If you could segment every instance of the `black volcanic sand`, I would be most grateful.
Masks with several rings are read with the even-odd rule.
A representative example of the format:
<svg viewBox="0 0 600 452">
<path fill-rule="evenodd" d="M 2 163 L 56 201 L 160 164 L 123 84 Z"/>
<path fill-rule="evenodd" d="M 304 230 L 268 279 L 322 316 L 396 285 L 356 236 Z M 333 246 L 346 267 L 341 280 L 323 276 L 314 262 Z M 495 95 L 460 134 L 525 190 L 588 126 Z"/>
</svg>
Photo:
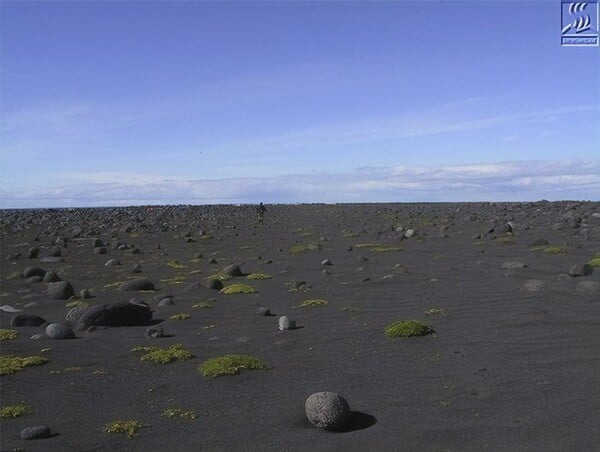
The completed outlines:
<svg viewBox="0 0 600 452">
<path fill-rule="evenodd" d="M 147 207 L 143 208 L 2 211 L 0 305 L 9 305 L 52 322 L 65 322 L 67 300 L 48 298 L 45 284 L 14 277 L 34 264 L 70 282 L 78 298 L 81 289 L 90 289 L 89 305 L 127 301 L 134 297 L 152 307 L 154 328 L 162 327 L 167 338 L 145 339 L 146 326 L 100 327 L 70 340 L 30 339 L 44 327 L 10 327 L 12 313 L 1 312 L 1 327 L 19 330 L 18 338 L 1 342 L 1 354 L 42 355 L 51 361 L 1 378 L 1 406 L 24 403 L 32 408 L 26 416 L 2 420 L 1 450 L 53 451 L 166 450 L 299 450 L 550 451 L 597 450 L 600 439 L 600 267 L 589 276 L 573 277 L 567 274 L 573 265 L 586 263 L 600 253 L 600 203 L 531 203 L 318 205 L 268 206 L 264 224 L 257 224 L 254 206 Z M 310 426 L 303 411 L 306 397 L 317 391 L 336 391 L 346 398 L 355 414 L 343 432 L 327 432 Z M 210 379 L 196 370 L 205 359 L 230 353 L 250 354 L 268 362 L 272 369 Z M 201 286 L 204 278 L 238 262 L 243 272 L 267 272 L 273 279 L 250 281 L 241 275 L 223 283 L 246 282 L 258 290 L 256 294 L 228 295 Z M 143 362 L 130 349 L 137 345 L 167 346 L 182 343 L 196 358 L 163 365 Z M 386 324 L 399 319 L 422 319 L 436 330 L 432 336 L 390 339 L 383 334 Z M 106 422 L 136 419 L 148 425 L 134 437 L 103 432 Z M 121 292 L 115 283 L 146 277 L 156 286 L 153 292 Z M 24 427 L 48 424 L 54 437 L 25 442 L 18 436 Z M 167 407 L 196 411 L 198 418 L 190 420 L 160 416 Z M 278 331 L 278 316 L 294 318 L 300 329 Z M 545 253 L 532 244 L 540 238 L 563 250 L 557 254 Z M 329 304 L 311 308 L 296 307 L 306 299 L 325 299 Z M 298 244 L 321 246 L 294 255 L 289 248 Z M 163 295 L 173 295 L 174 306 L 156 306 Z M 57 262 L 43 262 L 56 246 L 61 252 Z M 503 263 L 521 261 L 526 268 L 503 269 Z M 268 307 L 275 316 L 256 316 L 258 306 Z M 211 310 L 191 307 L 213 297 Z M 102 240 L 107 254 L 94 251 L 95 239 Z M 28 249 L 39 245 L 39 257 L 28 259 Z M 170 320 L 177 312 L 191 315 L 188 320 Z M 306 281 L 297 291 L 289 291 L 292 281 Z M 367 243 L 384 245 L 383 250 L 359 245 Z M 118 259 L 122 265 L 104 266 L 109 259 Z M 402 239 L 409 227 L 417 235 Z M 137 263 L 142 272 L 131 273 Z M 327 258 L 333 265 L 320 265 Z"/>
</svg>

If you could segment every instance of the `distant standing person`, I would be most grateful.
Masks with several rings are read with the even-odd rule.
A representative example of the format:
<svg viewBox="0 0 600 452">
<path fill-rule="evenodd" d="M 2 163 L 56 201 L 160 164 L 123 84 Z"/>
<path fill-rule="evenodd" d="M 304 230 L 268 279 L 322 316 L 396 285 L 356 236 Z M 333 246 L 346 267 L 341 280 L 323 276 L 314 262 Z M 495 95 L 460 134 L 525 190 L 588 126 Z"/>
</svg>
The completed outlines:
<svg viewBox="0 0 600 452">
<path fill-rule="evenodd" d="M 258 223 L 264 223 L 264 215 L 266 211 L 266 207 L 263 204 L 263 202 L 260 202 L 260 203 L 257 207 Z"/>
</svg>

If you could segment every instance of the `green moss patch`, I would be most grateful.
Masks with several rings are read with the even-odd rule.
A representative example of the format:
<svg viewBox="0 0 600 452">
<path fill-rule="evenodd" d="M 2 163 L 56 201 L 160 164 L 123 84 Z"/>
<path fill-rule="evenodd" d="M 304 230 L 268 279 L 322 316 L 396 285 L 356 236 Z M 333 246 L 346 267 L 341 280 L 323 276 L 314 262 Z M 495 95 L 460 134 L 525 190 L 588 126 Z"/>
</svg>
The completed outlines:
<svg viewBox="0 0 600 452">
<path fill-rule="evenodd" d="M 289 251 L 293 254 L 298 254 L 303 253 L 309 251 L 309 249 L 306 245 L 302 245 L 298 244 L 291 247 Z"/>
<path fill-rule="evenodd" d="M 199 302 L 193 305 L 192 304 L 192 308 L 201 309 L 211 309 L 215 306 L 212 303 L 208 302 Z"/>
<path fill-rule="evenodd" d="M 355 232 L 349 231 L 345 231 L 347 232 L 343 232 L 342 236 L 345 238 L 355 238 L 360 236 L 360 234 Z"/>
<path fill-rule="evenodd" d="M 83 300 L 72 300 L 74 301 L 67 302 L 65 305 L 66 308 L 83 307 L 88 307 L 89 305 L 89 303 Z"/>
<path fill-rule="evenodd" d="M 304 301 L 299 305 L 297 307 L 303 308 L 307 308 L 307 307 L 311 308 L 323 306 L 328 304 L 328 301 L 321 299 L 309 299 Z"/>
<path fill-rule="evenodd" d="M 374 252 L 387 252 L 400 251 L 404 250 L 400 247 L 382 246 L 377 246 L 369 249 Z"/>
<path fill-rule="evenodd" d="M 160 282 L 162 282 L 166 284 L 175 285 L 184 283 L 186 281 L 186 277 L 184 276 L 176 276 L 178 277 L 163 279 L 161 279 Z"/>
<path fill-rule="evenodd" d="M 593 267 L 600 267 L 600 257 L 596 257 L 598 258 L 591 259 L 588 263 L 589 264 Z"/>
<path fill-rule="evenodd" d="M 17 339 L 18 333 L 16 330 L 7 329 L 0 329 L 0 341 L 11 340 Z"/>
<path fill-rule="evenodd" d="M 566 253 L 567 249 L 566 247 L 562 246 L 538 246 L 540 247 L 535 247 L 531 248 L 531 251 L 539 251 L 545 254 L 556 255 Z"/>
<path fill-rule="evenodd" d="M 108 423 L 104 428 L 104 433 L 125 433 L 130 439 L 136 435 L 140 429 L 148 426 L 140 421 L 136 420 L 118 420 Z"/>
<path fill-rule="evenodd" d="M 172 268 L 177 269 L 183 269 L 187 267 L 176 260 L 173 260 L 168 262 L 167 261 L 166 265 Z"/>
<path fill-rule="evenodd" d="M 38 356 L 34 356 L 22 357 L 11 355 L 2 355 L 0 358 L 0 375 L 8 375 L 13 374 L 22 370 L 23 368 L 33 366 L 37 366 L 45 364 L 50 361 L 48 359 Z"/>
<path fill-rule="evenodd" d="M 265 362 L 255 357 L 249 355 L 235 354 L 231 354 L 209 359 L 200 365 L 198 369 L 205 376 L 211 378 L 226 375 L 234 375 L 239 373 L 242 369 L 255 370 L 264 370 L 269 369 L 269 365 Z"/>
<path fill-rule="evenodd" d="M 166 408 L 161 415 L 161 416 L 169 418 L 179 417 L 184 419 L 191 420 L 195 419 L 198 417 L 194 410 L 185 410 L 178 408 Z"/>
<path fill-rule="evenodd" d="M 384 246 L 380 243 L 360 243 L 353 246 L 356 248 L 374 248 L 380 247 Z"/>
<path fill-rule="evenodd" d="M 163 348 L 151 346 L 138 346 L 131 349 L 132 352 L 142 352 L 146 353 L 140 357 L 141 361 L 148 362 L 153 362 L 159 364 L 165 364 L 180 360 L 187 360 L 191 359 L 195 356 L 184 348 L 182 344 L 174 344 L 167 348 Z"/>
<path fill-rule="evenodd" d="M 247 279 L 252 280 L 259 280 L 272 279 L 272 276 L 268 274 L 262 273 L 252 273 L 248 275 L 247 274 Z"/>
<path fill-rule="evenodd" d="M 215 273 L 217 274 L 213 274 L 207 277 L 207 279 L 216 279 L 220 281 L 227 281 L 233 278 L 232 277 L 232 276 L 228 274 L 222 273 Z"/>
<path fill-rule="evenodd" d="M 256 289 L 249 285 L 241 283 L 235 283 L 237 284 L 232 284 L 222 288 L 219 292 L 226 294 L 248 294 L 257 293 Z"/>
<path fill-rule="evenodd" d="M 385 328 L 384 333 L 386 336 L 394 338 L 401 337 L 424 336 L 435 332 L 433 328 L 421 321 L 417 320 L 399 320 L 401 321 L 396 321 L 390 324 Z"/>
<path fill-rule="evenodd" d="M 7 419 L 20 417 L 26 414 L 30 411 L 30 407 L 25 405 L 21 404 L 19 405 L 11 405 L 0 408 L 0 419 Z"/>
<path fill-rule="evenodd" d="M 171 315 L 170 318 L 172 320 L 186 320 L 192 317 L 190 315 L 186 313 L 179 313 L 177 314 Z"/>
</svg>

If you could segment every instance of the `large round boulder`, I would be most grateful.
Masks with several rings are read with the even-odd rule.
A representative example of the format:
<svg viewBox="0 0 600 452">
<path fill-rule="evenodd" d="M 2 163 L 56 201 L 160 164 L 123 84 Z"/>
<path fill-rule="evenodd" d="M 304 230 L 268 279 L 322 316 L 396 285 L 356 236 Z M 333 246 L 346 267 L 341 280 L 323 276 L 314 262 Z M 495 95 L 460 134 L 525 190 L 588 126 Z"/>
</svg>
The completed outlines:
<svg viewBox="0 0 600 452">
<path fill-rule="evenodd" d="M 11 318 L 10 324 L 14 327 L 35 327 L 40 326 L 47 323 L 45 319 L 37 315 L 24 313 L 22 314 L 17 314 Z"/>
<path fill-rule="evenodd" d="M 110 327 L 148 325 L 152 318 L 152 312 L 146 304 L 142 302 L 133 302 L 121 302 L 110 304 L 101 304 L 88 307 L 80 316 L 77 322 L 75 330 L 80 331 L 84 331 L 93 326 L 108 326 Z"/>
<path fill-rule="evenodd" d="M 75 295 L 74 289 L 69 282 L 65 281 L 59 281 L 57 282 L 49 283 L 48 286 L 47 293 L 51 298 L 56 299 L 68 299 Z"/>
<path fill-rule="evenodd" d="M 45 275 L 46 271 L 40 267 L 36 266 L 30 266 L 25 269 L 22 274 L 23 278 L 27 278 L 35 276 L 39 276 L 43 278 Z"/>
<path fill-rule="evenodd" d="M 333 392 L 319 392 L 313 394 L 308 397 L 305 403 L 305 412 L 308 419 L 314 426 L 328 430 L 337 430 L 342 428 L 346 423 L 350 416 L 350 409 L 346 400 L 338 394 Z"/>
<path fill-rule="evenodd" d="M 63 323 L 50 323 L 46 328 L 45 332 L 48 337 L 52 339 L 70 339 L 75 337 L 74 331 L 69 324 Z"/>
</svg>

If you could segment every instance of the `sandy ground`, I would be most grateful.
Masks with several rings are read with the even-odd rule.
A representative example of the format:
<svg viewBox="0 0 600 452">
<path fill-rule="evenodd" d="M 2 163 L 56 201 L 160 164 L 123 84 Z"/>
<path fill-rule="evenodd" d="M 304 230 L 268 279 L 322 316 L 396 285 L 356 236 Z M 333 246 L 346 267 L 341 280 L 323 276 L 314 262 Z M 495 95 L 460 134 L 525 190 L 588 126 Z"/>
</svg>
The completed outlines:
<svg viewBox="0 0 600 452">
<path fill-rule="evenodd" d="M 348 450 L 499 451 L 592 451 L 600 445 L 600 267 L 589 276 L 573 277 L 568 274 L 573 265 L 586 263 L 600 253 L 600 204 L 575 202 L 512 204 L 268 205 L 264 224 L 257 224 L 254 206 L 176 207 L 2 211 L 0 305 L 8 305 L 52 322 L 64 322 L 68 301 L 49 298 L 45 283 L 33 283 L 16 276 L 35 264 L 71 283 L 77 295 L 84 287 L 91 291 L 90 305 L 138 299 L 150 304 L 155 322 L 169 337 L 145 339 L 146 326 L 99 328 L 70 340 L 30 339 L 45 327 L 10 327 L 12 313 L 1 312 L 1 328 L 18 330 L 18 338 L 0 342 L 1 354 L 46 356 L 50 362 L 1 377 L 1 406 L 24 404 L 31 408 L 25 416 L 1 420 L 1 450 L 50 451 Z M 304 415 L 304 400 L 318 390 L 343 394 L 355 414 L 343 432 L 327 432 L 311 426 Z M 250 354 L 268 362 L 272 369 L 210 379 L 197 370 L 206 359 L 230 353 Z M 223 283 L 249 283 L 257 293 L 229 295 L 203 287 L 187 287 L 237 262 L 245 273 L 266 272 L 272 279 L 250 281 L 241 275 Z M 163 365 L 144 362 L 129 349 L 138 345 L 166 346 L 181 343 L 196 357 Z M 435 328 L 435 335 L 392 339 L 382 334 L 386 325 L 399 319 L 420 319 Z M 134 419 L 147 424 L 132 438 L 102 431 L 108 421 Z M 155 292 L 121 292 L 116 283 L 139 277 L 149 278 L 156 286 Z M 54 436 L 26 442 L 18 436 L 24 427 L 48 424 Z M 196 420 L 161 416 L 168 407 L 196 411 Z M 282 314 L 296 320 L 300 329 L 279 332 L 278 319 Z M 61 262 L 41 262 L 58 240 Z M 297 307 L 306 299 L 324 299 L 328 304 L 316 307 Z M 105 241 L 107 254 L 93 254 L 94 239 Z M 175 306 L 157 307 L 158 299 L 172 294 Z M 275 316 L 256 316 L 257 306 L 269 307 Z M 296 244 L 315 245 L 306 251 L 293 254 L 290 249 Z M 192 308 L 193 304 L 213 298 L 211 309 Z M 520 269 L 501 268 L 509 260 L 528 265 Z M 28 259 L 28 248 L 40 246 L 39 258 Z M 191 315 L 188 320 L 170 320 L 177 312 Z M 289 290 L 291 281 L 306 281 L 298 290 Z M 112 249 L 110 242 L 118 239 L 127 249 Z M 105 267 L 106 260 L 118 258 L 122 265 Z M 558 254 L 543 252 L 547 246 L 560 247 Z M 549 245 L 533 247 L 537 239 L 546 239 Z M 414 229 L 416 235 L 405 239 L 406 229 Z M 512 233 L 501 233 L 509 221 Z M 131 273 L 138 262 L 142 273 Z M 172 268 L 173 260 L 184 267 Z M 320 265 L 327 258 L 333 265 Z"/>
</svg>

